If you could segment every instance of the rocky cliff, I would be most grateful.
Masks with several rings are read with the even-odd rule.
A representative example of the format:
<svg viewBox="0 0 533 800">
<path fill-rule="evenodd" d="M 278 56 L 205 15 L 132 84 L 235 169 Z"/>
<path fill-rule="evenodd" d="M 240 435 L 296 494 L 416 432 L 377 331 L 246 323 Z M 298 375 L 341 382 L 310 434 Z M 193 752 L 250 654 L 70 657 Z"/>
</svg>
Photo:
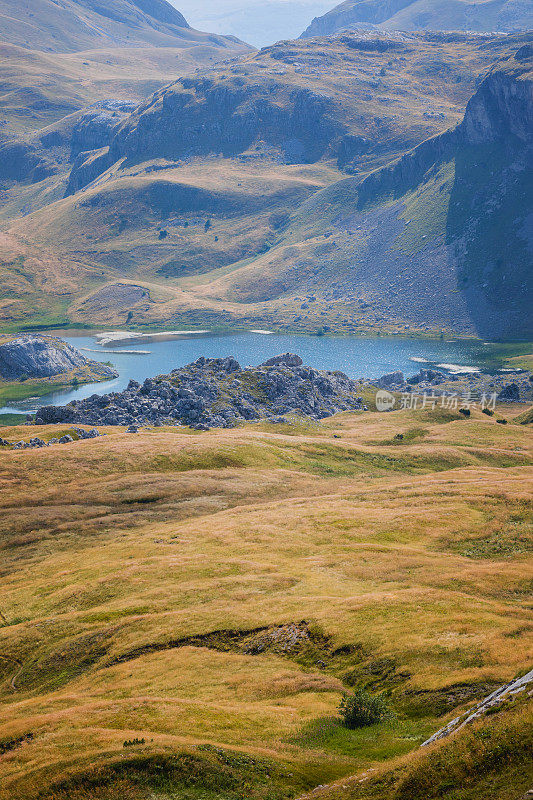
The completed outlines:
<svg viewBox="0 0 533 800">
<path fill-rule="evenodd" d="M 82 380 L 102 380 L 114 378 L 118 375 L 115 370 L 103 364 L 85 358 L 78 350 L 56 337 L 30 335 L 26 335 L 0 343 L 0 378 L 5 381 L 14 381 L 23 378 L 48 378 L 66 376 L 70 378 L 76 377 Z"/>
</svg>

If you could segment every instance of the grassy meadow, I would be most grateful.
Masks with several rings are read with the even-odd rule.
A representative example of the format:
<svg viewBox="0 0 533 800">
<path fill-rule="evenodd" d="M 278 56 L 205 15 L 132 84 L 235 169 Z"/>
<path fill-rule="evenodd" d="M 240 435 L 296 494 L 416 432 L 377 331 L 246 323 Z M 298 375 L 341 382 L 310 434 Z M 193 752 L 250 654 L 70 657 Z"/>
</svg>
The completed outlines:
<svg viewBox="0 0 533 800">
<path fill-rule="evenodd" d="M 297 798 L 327 783 L 309 796 L 331 800 L 365 797 L 400 800 L 439 797 L 470 800 L 467 776 L 478 773 L 488 796 L 512 800 L 530 788 L 527 757 L 532 740 L 528 697 L 459 736 L 419 752 L 418 745 L 466 706 L 531 667 L 533 657 L 531 495 L 533 444 L 530 427 L 515 420 L 525 407 L 507 405 L 492 418 L 475 411 L 470 418 L 444 411 L 341 414 L 317 424 L 257 425 L 200 433 L 181 428 L 157 428 L 132 435 L 119 428 L 102 429 L 108 436 L 40 450 L 0 450 L 1 555 L 0 638 L 0 799 L 181 800 Z M 341 725 L 337 711 L 342 694 L 355 686 L 384 695 L 394 717 L 353 731 Z M 31 434 L 47 439 L 68 432 L 65 426 L 27 427 L 0 427 L 0 436 L 14 442 Z"/>
</svg>

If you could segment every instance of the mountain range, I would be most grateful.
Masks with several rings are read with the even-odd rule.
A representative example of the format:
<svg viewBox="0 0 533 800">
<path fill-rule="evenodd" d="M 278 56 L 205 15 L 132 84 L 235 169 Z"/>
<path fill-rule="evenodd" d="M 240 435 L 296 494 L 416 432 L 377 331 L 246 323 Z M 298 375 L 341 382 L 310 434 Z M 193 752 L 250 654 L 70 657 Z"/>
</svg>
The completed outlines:
<svg viewBox="0 0 533 800">
<path fill-rule="evenodd" d="M 73 112 L 99 101 L 113 99 L 136 104 L 173 78 L 205 65 L 250 51 L 250 47 L 234 38 L 199 32 L 189 26 L 182 14 L 164 0 L 19 0 L 14 14 L 13 2 L 0 0 L 0 142 L 41 129 Z"/>
<path fill-rule="evenodd" d="M 315 18 L 302 35 L 303 38 L 330 35 L 345 30 L 379 28 L 389 30 L 415 31 L 423 29 L 428 30 L 457 30 L 478 32 L 531 30 L 533 26 L 533 6 L 529 0 L 480 0 L 476 2 L 472 0 L 346 0 L 323 15 Z"/>
<path fill-rule="evenodd" d="M 230 57 L 148 92 L 145 68 L 135 71 L 147 97 L 139 103 L 131 95 L 142 93 L 138 83 L 116 83 L 112 100 L 106 78 L 95 84 L 106 97 L 62 116 L 58 106 L 45 126 L 36 118 L 0 145 L 0 190 L 2 231 L 0 321 L 4 327 L 67 324 L 161 326 L 171 325 L 256 326 L 313 332 L 460 334 L 513 339 L 531 335 L 530 271 L 533 248 L 531 219 L 532 39 L 529 33 L 489 34 L 430 32 L 362 31 L 324 37 L 279 42 L 256 53 L 235 41 L 214 36 L 210 58 Z M 143 36 L 166 35 L 173 29 L 185 37 L 208 37 L 190 30 L 172 9 L 166 18 L 160 7 L 124 3 L 122 19 L 137 19 Z M 152 62 L 175 47 L 138 47 L 135 54 Z M 120 46 L 125 71 L 134 71 Z"/>
</svg>

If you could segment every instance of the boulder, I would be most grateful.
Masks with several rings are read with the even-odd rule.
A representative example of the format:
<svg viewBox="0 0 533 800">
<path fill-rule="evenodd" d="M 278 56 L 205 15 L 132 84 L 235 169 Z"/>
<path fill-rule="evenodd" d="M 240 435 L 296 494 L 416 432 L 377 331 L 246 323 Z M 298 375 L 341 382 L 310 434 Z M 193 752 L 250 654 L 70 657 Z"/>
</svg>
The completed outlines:
<svg viewBox="0 0 533 800">
<path fill-rule="evenodd" d="M 507 385 L 502 389 L 498 395 L 498 401 L 505 401 L 509 402 L 514 401 L 518 401 L 520 398 L 520 393 L 518 385 L 516 383 L 512 383 Z"/>
<path fill-rule="evenodd" d="M 290 367 L 299 367 L 303 365 L 303 360 L 297 354 L 286 353 L 286 354 L 275 356 L 263 362 L 260 366 L 263 367 L 277 366 Z"/>
<path fill-rule="evenodd" d="M 379 388 L 388 389 L 397 387 L 401 387 L 405 385 L 405 380 L 403 372 L 399 371 L 397 371 L 384 375 L 375 381 L 374 384 Z"/>
<path fill-rule="evenodd" d="M 63 423 L 73 421 L 75 417 L 75 408 L 67 404 L 67 406 L 48 406 L 42 407 L 36 412 L 35 419 L 35 424 L 41 425 Z"/>
<path fill-rule="evenodd" d="M 443 372 L 429 369 L 421 369 L 418 373 L 408 378 L 407 383 L 415 385 L 421 383 L 438 384 L 445 380 L 447 376 Z"/>
</svg>

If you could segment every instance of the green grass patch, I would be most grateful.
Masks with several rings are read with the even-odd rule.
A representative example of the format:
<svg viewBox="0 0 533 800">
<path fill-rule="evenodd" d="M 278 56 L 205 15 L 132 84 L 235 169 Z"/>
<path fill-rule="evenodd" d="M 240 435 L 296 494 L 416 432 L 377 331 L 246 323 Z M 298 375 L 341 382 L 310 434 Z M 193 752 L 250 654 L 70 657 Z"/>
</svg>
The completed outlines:
<svg viewBox="0 0 533 800">
<path fill-rule="evenodd" d="M 460 555 L 474 559 L 506 559 L 520 556 L 533 552 L 533 534 L 531 525 L 515 526 L 508 527 L 484 536 L 457 540 L 445 539 L 445 548 Z"/>
<path fill-rule="evenodd" d="M 26 414 L 10 413 L 6 413 L 4 414 L 0 414 L 0 427 L 5 426 L 16 426 L 23 425 L 26 420 Z"/>
<path fill-rule="evenodd" d="M 434 722 L 416 723 L 408 721 L 391 720 L 357 729 L 351 729 L 344 726 L 340 717 L 326 716 L 311 721 L 303 725 L 289 741 L 306 749 L 324 751 L 355 759 L 362 764 L 371 761 L 382 761 L 405 754 L 420 744 L 433 729 Z"/>
<path fill-rule="evenodd" d="M 65 781 L 40 796 L 43 800 L 84 800 L 91 797 L 100 800 L 115 800 L 119 797 L 129 800 L 148 800 L 155 797 L 176 800 L 261 800 L 281 800 L 294 796 L 295 792 L 310 788 L 309 784 L 293 772 L 268 760 L 207 745 L 201 745 L 188 752 L 184 752 L 173 755 L 148 753 L 149 747 L 139 743 L 138 748 L 144 751 L 135 756 L 103 766 Z"/>
</svg>

